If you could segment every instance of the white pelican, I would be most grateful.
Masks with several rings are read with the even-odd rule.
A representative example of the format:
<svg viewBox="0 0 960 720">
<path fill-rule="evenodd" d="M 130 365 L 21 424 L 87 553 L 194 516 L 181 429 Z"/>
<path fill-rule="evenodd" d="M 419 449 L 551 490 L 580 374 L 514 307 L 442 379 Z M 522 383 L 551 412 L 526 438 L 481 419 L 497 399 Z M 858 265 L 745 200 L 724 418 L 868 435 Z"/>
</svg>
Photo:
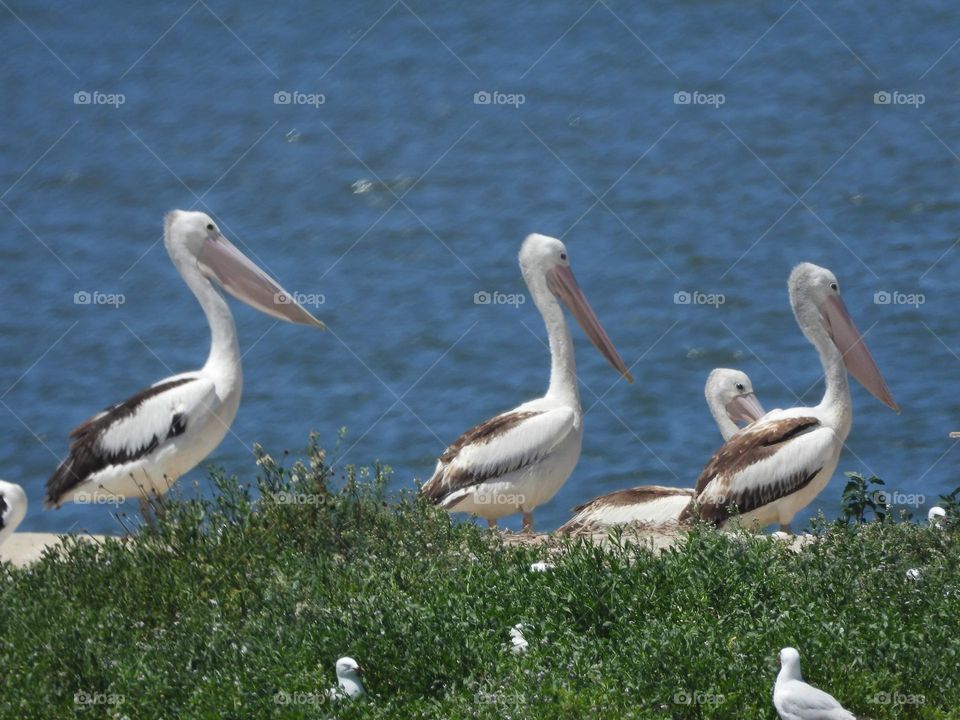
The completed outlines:
<svg viewBox="0 0 960 720">
<path fill-rule="evenodd" d="M 856 720 L 856 716 L 844 709 L 838 701 L 827 693 L 804 682 L 801 673 L 799 652 L 790 646 L 780 651 L 779 658 L 781 667 L 774 687 L 773 702 L 781 720 Z"/>
<path fill-rule="evenodd" d="M 69 454 L 46 483 L 45 506 L 58 507 L 65 501 L 139 497 L 144 511 L 148 494 L 163 495 L 177 478 L 194 467 L 219 445 L 236 416 L 241 396 L 242 382 L 241 359 L 234 322 L 226 300 L 214 285 L 214 280 L 230 294 L 264 313 L 283 320 L 324 328 L 323 324 L 294 301 L 290 295 L 227 240 L 210 217 L 202 212 L 173 210 L 165 216 L 164 242 L 170 258 L 201 306 L 209 324 L 212 338 L 209 355 L 202 369 L 166 378 L 120 403 L 112 405 L 72 431 Z"/>
<path fill-rule="evenodd" d="M 327 691 L 327 696 L 332 700 L 354 699 L 366 696 L 366 691 L 361 679 L 363 668 L 352 657 L 341 657 L 337 661 L 335 666 L 338 686 Z"/>
<path fill-rule="evenodd" d="M 492 528 L 498 519 L 519 511 L 523 513 L 523 530 L 532 533 L 534 508 L 550 500 L 571 474 L 579 458 L 583 428 L 572 341 L 559 300 L 564 302 L 596 347 L 612 366 L 631 383 L 632 377 L 581 291 L 571 270 L 565 246 L 560 240 L 533 233 L 525 239 L 520 251 L 520 267 L 533 301 L 543 316 L 549 339 L 551 366 L 549 387 L 544 397 L 525 403 L 470 429 L 451 444 L 439 458 L 434 474 L 421 490 L 431 501 L 451 512 L 466 512 L 485 518 Z"/>
<path fill-rule="evenodd" d="M 0 545 L 4 542 L 15 530 L 25 516 L 28 505 L 27 497 L 21 486 L 17 484 L 0 480 Z"/>
<path fill-rule="evenodd" d="M 777 521 L 782 531 L 789 532 L 789 524 L 797 512 L 810 503 L 831 479 L 852 423 L 852 407 L 847 370 L 872 394 L 898 413 L 898 408 L 841 297 L 837 279 L 830 270 L 808 263 L 801 263 L 791 273 L 788 284 L 791 305 L 798 323 L 807 338 L 818 350 L 825 375 L 826 390 L 822 401 L 815 407 L 772 411 L 724 444 L 712 457 L 696 483 L 696 501 L 681 512 L 680 521 L 696 516 L 721 527 L 731 518 L 734 507 L 744 526 L 766 526 Z"/>
<path fill-rule="evenodd" d="M 621 524 L 640 523 L 663 524 L 676 521 L 694 495 L 694 489 L 659 486 L 642 486 L 603 495 L 573 509 L 574 516 L 557 530 L 562 533 L 569 533 Z M 765 414 L 756 396 L 750 378 L 742 371 L 718 367 L 709 374 L 704 391 L 707 405 L 725 441 L 741 431 L 736 422 L 751 423 Z"/>
</svg>

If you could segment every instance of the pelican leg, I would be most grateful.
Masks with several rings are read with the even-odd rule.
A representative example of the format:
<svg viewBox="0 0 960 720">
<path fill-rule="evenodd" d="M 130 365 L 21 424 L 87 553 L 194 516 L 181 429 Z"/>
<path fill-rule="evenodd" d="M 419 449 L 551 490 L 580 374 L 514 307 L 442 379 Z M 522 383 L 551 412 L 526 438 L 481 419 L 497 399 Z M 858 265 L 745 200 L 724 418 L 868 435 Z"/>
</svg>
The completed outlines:
<svg viewBox="0 0 960 720">
<path fill-rule="evenodd" d="M 493 530 L 497 529 L 497 520 L 495 519 L 488 519 L 487 521 L 488 525 L 488 529 Z"/>
<path fill-rule="evenodd" d="M 780 531 L 781 531 L 788 534 L 792 534 L 791 528 L 789 523 L 781 523 L 779 527 L 780 527 Z"/>
<path fill-rule="evenodd" d="M 524 511 L 522 514 L 522 529 L 525 534 L 533 534 L 533 513 Z"/>
</svg>

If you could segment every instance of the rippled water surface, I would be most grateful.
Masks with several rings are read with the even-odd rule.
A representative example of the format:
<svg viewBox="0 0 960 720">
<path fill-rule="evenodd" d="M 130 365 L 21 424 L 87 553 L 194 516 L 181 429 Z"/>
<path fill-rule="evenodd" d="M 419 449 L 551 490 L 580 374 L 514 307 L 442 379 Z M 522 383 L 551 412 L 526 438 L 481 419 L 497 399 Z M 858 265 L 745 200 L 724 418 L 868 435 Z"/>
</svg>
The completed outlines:
<svg viewBox="0 0 960 720">
<path fill-rule="evenodd" d="M 897 416 L 855 385 L 855 421 L 837 476 L 808 511 L 836 515 L 845 469 L 878 473 L 894 489 L 933 498 L 960 483 L 948 431 L 960 425 L 960 330 L 957 326 L 960 129 L 957 125 L 960 13 L 946 0 L 917 7 L 876 2 L 486 3 L 228 3 L 212 0 L 147 5 L 107 2 L 75 9 L 15 1 L 0 9 L 0 268 L 0 430 L 0 474 L 27 486 L 32 507 L 23 529 L 117 531 L 110 508 L 72 505 L 54 513 L 39 510 L 44 482 L 66 451 L 68 431 L 100 408 L 164 376 L 202 365 L 209 339 L 204 317 L 159 244 L 165 210 L 201 206 L 290 289 L 314 297 L 329 333 L 279 323 L 234 303 L 244 357 L 245 396 L 232 432 L 208 460 L 248 479 L 253 475 L 250 444 L 299 453 L 312 428 L 332 447 L 342 426 L 341 462 L 392 464 L 399 487 L 428 476 L 445 443 L 474 423 L 544 391 L 549 367 L 543 325 L 532 304 L 474 304 L 477 292 L 525 293 L 515 257 L 523 237 L 533 230 L 565 238 L 580 283 L 637 379 L 628 387 L 575 329 L 586 429 L 581 464 L 555 499 L 536 513 L 542 529 L 561 524 L 571 506 L 602 492 L 641 483 L 691 485 L 720 438 L 703 403 L 702 384 L 711 367 L 732 365 L 748 372 L 767 408 L 817 402 L 822 391 L 817 355 L 799 332 L 788 306 L 785 281 L 792 265 L 806 259 L 832 268 L 903 412 Z M 674 303 L 678 292 L 721 295 L 717 306 Z M 77 292 L 95 296 L 113 304 L 76 303 Z M 180 483 L 206 485 L 197 468 Z"/>
</svg>

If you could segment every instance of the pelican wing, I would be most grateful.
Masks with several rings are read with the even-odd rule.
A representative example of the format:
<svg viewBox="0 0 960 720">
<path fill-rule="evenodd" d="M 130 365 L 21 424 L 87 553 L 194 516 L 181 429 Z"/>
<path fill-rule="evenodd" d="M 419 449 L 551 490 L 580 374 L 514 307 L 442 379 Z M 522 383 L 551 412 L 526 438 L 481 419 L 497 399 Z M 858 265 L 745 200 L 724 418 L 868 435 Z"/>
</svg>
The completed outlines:
<svg viewBox="0 0 960 720">
<path fill-rule="evenodd" d="M 573 428 L 575 416 L 572 409 L 564 407 L 543 411 L 513 411 L 499 415 L 469 430 L 452 443 L 439 458 L 434 474 L 421 491 L 436 503 L 442 503 L 450 494 L 525 468 L 542 460 Z"/>
<path fill-rule="evenodd" d="M 609 493 L 573 508 L 574 516 L 557 530 L 561 533 L 573 533 L 621 524 L 666 525 L 677 522 L 681 513 L 691 502 L 695 494 L 693 488 L 680 488 L 661 486 L 642 486 Z"/>
<path fill-rule="evenodd" d="M 154 385 L 117 404 L 111 406 L 79 426 L 70 433 L 71 443 L 68 457 L 62 462 L 47 483 L 45 503 L 48 507 L 57 505 L 64 494 L 103 469 L 142 458 L 158 449 L 161 445 L 186 432 L 192 424 L 215 411 L 219 403 L 213 382 L 205 378 L 192 374 L 170 378 Z"/>
<path fill-rule="evenodd" d="M 831 446 L 836 440 L 836 434 L 813 417 L 796 417 L 754 423 L 727 442 L 713 455 L 698 479 L 696 489 L 699 514 L 703 520 L 720 525 L 730 517 L 732 505 L 742 515 L 806 487 L 822 468 Z M 681 519 L 687 519 L 693 510 L 687 509 Z"/>
</svg>

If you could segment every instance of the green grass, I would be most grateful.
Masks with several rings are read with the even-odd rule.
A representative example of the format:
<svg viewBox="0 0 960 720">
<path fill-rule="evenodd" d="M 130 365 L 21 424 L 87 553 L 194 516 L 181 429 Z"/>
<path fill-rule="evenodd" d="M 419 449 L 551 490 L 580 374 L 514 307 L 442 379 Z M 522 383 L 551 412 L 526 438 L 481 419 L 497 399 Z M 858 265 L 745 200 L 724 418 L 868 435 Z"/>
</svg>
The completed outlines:
<svg viewBox="0 0 960 720">
<path fill-rule="evenodd" d="M 853 712 L 873 718 L 960 718 L 960 555 L 957 530 L 886 521 L 855 525 L 819 523 L 820 540 L 796 554 L 778 542 L 696 528 L 682 545 L 657 557 L 621 538 L 604 547 L 572 542 L 550 573 L 529 573 L 528 565 L 543 558 L 543 550 L 507 546 L 484 529 L 451 519 L 408 494 L 387 496 L 388 469 L 332 471 L 314 446 L 305 463 L 284 470 L 262 455 L 257 483 L 264 499 L 253 502 L 249 489 L 215 474 L 216 500 L 171 503 L 159 530 L 96 546 L 75 541 L 25 570 L 4 566 L 0 590 L 0 702 L 3 717 L 254 718 L 776 718 L 771 699 L 778 650 L 787 644 L 800 648 L 806 677 L 841 699 Z M 368 701 L 329 706 L 322 694 L 334 684 L 333 661 L 349 653 L 365 666 Z M 531 649 L 520 657 L 508 652 L 508 629 L 523 621 Z M 872 702 L 878 693 L 923 696 L 924 704 L 899 707 Z M 277 502 L 280 493 L 303 495 L 296 504 Z M 77 703 L 78 692 L 97 699 L 96 704 Z M 905 577 L 911 567 L 922 569 L 918 582 Z"/>
</svg>

